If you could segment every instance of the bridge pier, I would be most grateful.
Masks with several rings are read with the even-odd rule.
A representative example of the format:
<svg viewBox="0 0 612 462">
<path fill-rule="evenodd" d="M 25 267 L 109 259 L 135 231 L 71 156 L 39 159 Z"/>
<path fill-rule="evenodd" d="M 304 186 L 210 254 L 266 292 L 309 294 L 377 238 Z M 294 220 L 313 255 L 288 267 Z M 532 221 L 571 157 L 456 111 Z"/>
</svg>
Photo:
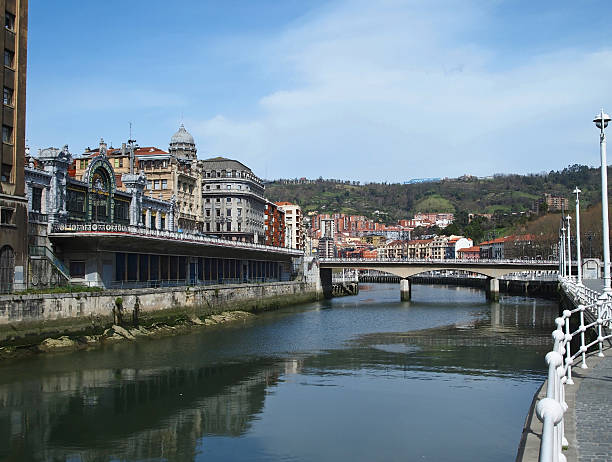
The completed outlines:
<svg viewBox="0 0 612 462">
<path fill-rule="evenodd" d="M 321 286 L 324 298 L 329 299 L 333 297 L 332 268 L 320 268 L 319 272 L 320 274 Z"/>
<path fill-rule="evenodd" d="M 401 301 L 410 301 L 411 297 L 411 286 L 412 284 L 410 279 L 408 278 L 404 278 L 400 279 L 400 295 Z"/>
<path fill-rule="evenodd" d="M 486 289 L 486 296 L 487 300 L 494 301 L 499 301 L 499 280 L 496 278 L 490 278 L 489 277 L 488 282 Z"/>
</svg>

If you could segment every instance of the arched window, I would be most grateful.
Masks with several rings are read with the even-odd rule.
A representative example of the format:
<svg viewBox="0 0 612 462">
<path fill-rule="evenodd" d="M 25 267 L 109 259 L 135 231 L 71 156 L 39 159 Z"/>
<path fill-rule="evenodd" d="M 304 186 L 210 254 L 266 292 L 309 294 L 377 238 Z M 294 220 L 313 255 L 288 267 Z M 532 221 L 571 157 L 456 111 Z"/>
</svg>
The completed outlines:
<svg viewBox="0 0 612 462">
<path fill-rule="evenodd" d="M 110 222 L 110 198 L 111 194 L 110 181 L 107 172 L 100 168 L 93 173 L 91 184 L 90 199 L 92 203 L 91 211 L 92 215 L 91 219 L 95 222 Z"/>
<path fill-rule="evenodd" d="M 0 250 L 0 293 L 9 293 L 13 291 L 14 274 L 15 256 L 12 247 L 5 245 Z"/>
</svg>

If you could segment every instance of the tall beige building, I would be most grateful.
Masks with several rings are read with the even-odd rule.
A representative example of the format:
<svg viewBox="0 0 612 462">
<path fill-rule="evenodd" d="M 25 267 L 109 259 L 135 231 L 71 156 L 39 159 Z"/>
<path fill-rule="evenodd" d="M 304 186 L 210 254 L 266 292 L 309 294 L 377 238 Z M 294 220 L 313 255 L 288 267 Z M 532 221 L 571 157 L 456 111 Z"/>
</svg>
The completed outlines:
<svg viewBox="0 0 612 462">
<path fill-rule="evenodd" d="M 0 171 L 0 293 L 7 292 L 22 288 L 26 279 L 28 253 L 27 244 L 27 199 L 25 195 L 24 169 L 25 153 L 25 140 L 27 41 L 28 0 L 0 0 L 0 9 L 2 13 L 4 34 L 0 34 L 0 39 L 4 53 L 4 65 L 0 73 L 3 87 L 2 136 Z"/>
</svg>

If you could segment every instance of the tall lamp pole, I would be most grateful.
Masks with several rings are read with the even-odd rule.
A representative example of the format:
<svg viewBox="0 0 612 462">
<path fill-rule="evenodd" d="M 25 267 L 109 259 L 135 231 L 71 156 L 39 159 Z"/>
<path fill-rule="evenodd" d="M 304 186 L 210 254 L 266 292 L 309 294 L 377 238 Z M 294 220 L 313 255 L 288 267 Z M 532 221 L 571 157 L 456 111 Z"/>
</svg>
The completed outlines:
<svg viewBox="0 0 612 462">
<path fill-rule="evenodd" d="M 567 275 L 569 279 L 571 279 L 572 273 L 571 268 L 572 264 L 571 253 L 571 228 L 570 223 L 571 217 L 569 214 L 566 216 L 567 224 L 567 260 L 568 266 Z"/>
<path fill-rule="evenodd" d="M 565 225 L 563 220 L 562 218 L 561 237 L 561 249 L 560 255 L 563 263 L 562 264 L 562 272 L 561 276 L 564 277 L 566 276 L 566 260 L 565 239 Z"/>
<path fill-rule="evenodd" d="M 578 285 L 582 285 L 582 270 L 581 253 L 580 230 L 580 212 L 579 195 L 581 191 L 577 186 L 574 191 L 572 192 L 576 194 L 576 225 L 577 247 L 576 251 L 577 253 L 577 260 L 578 264 L 577 271 L 577 281 Z"/>
<path fill-rule="evenodd" d="M 604 294 L 612 298 L 612 292 L 610 276 L 610 255 L 609 232 L 608 209 L 607 171 L 606 144 L 605 129 L 611 119 L 602 109 L 600 113 L 596 115 L 593 121 L 600 130 L 600 146 L 601 166 L 602 200 L 602 210 L 603 232 L 602 238 L 603 242 L 604 272 Z"/>
</svg>

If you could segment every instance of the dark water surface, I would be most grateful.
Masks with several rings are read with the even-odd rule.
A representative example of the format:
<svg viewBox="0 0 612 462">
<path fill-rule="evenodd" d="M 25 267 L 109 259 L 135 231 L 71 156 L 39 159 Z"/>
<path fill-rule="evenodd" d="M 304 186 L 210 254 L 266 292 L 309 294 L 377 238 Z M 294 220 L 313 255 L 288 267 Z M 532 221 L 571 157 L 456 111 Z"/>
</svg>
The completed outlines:
<svg viewBox="0 0 612 462">
<path fill-rule="evenodd" d="M 557 303 L 521 297 L 503 297 L 499 304 L 486 302 L 482 290 L 436 286 L 414 286 L 412 302 L 399 302 L 399 285 L 362 285 L 360 295 L 304 305 L 262 315 L 244 324 L 209 328 L 195 333 L 166 339 L 110 345 L 93 351 L 48 355 L 0 365 L 0 461 L 211 461 L 512 461 L 515 457 L 524 420 L 535 391 L 544 379 L 544 354 L 551 348 L 550 336 Z"/>
</svg>

